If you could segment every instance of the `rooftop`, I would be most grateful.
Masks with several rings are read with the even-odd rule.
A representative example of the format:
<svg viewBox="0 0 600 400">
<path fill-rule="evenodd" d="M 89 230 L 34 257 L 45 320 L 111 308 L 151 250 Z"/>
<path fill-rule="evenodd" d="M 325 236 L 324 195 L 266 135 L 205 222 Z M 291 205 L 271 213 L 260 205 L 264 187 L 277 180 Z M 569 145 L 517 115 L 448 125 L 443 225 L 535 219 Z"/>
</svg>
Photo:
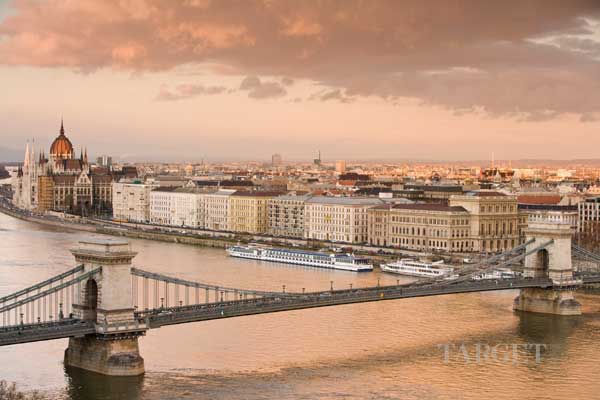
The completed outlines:
<svg viewBox="0 0 600 400">
<path fill-rule="evenodd" d="M 462 186 L 440 185 L 424 185 L 410 184 L 406 184 L 404 187 L 405 190 L 420 190 L 432 192 L 432 191 L 439 192 L 463 192 Z"/>
<path fill-rule="evenodd" d="M 233 196 L 240 197 L 273 197 L 278 196 L 283 194 L 283 192 L 279 191 L 236 191 L 233 195 Z"/>
<path fill-rule="evenodd" d="M 309 194 L 305 194 L 303 195 L 284 195 L 278 196 L 274 199 L 279 200 L 280 200 L 287 201 L 285 200 L 294 201 L 306 201 L 312 197 L 313 196 Z"/>
<path fill-rule="evenodd" d="M 461 206 L 450 206 L 443 204 L 396 204 L 392 207 L 393 209 L 406 210 L 433 211 L 448 212 L 467 212 L 467 210 Z"/>
<path fill-rule="evenodd" d="M 382 200 L 377 198 L 346 197 L 319 196 L 315 196 L 307 200 L 307 203 L 320 204 L 328 204 L 351 205 L 378 205 L 382 203 Z"/>
<path fill-rule="evenodd" d="M 504 197 L 508 196 L 504 193 L 496 191 L 472 191 L 474 192 L 470 192 L 466 193 L 467 196 L 480 197 Z"/>
<path fill-rule="evenodd" d="M 543 204 L 547 205 L 554 204 L 558 204 L 561 200 L 561 196 L 557 194 L 556 195 L 552 194 L 546 195 L 519 195 L 517 198 L 519 204 L 537 204 L 541 205 Z"/>
<path fill-rule="evenodd" d="M 573 212 L 577 212 L 578 208 L 576 205 L 569 205 L 547 204 L 518 204 L 518 210 L 533 210 L 550 211 Z"/>
</svg>

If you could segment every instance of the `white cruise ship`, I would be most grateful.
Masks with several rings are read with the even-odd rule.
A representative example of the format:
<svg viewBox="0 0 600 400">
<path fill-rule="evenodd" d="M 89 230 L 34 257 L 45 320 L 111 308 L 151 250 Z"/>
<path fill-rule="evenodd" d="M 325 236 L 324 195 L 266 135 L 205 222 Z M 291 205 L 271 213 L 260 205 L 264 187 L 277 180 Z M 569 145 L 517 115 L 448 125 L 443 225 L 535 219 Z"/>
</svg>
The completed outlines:
<svg viewBox="0 0 600 400">
<path fill-rule="evenodd" d="M 444 266 L 443 260 L 429 263 L 411 259 L 400 259 L 399 261 L 380 265 L 381 271 L 404 275 L 422 277 L 444 277 L 452 275 L 454 268 Z"/>
<path fill-rule="evenodd" d="M 357 257 L 352 254 L 344 253 L 335 253 L 313 252 L 301 250 L 297 250 L 274 248 L 266 248 L 255 246 L 245 246 L 237 245 L 227 248 L 227 251 L 230 256 L 244 258 L 293 264 L 316 267 L 334 269 L 357 272 L 370 271 L 374 269 L 369 259 Z"/>
</svg>

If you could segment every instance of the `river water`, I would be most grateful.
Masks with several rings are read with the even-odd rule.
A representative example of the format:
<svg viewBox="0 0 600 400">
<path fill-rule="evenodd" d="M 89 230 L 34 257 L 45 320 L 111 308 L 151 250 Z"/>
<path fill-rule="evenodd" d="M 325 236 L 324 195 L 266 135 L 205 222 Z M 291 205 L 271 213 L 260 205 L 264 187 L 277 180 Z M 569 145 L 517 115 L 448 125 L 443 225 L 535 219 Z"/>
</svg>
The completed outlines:
<svg viewBox="0 0 600 400">
<path fill-rule="evenodd" d="M 53 398 L 66 399 L 460 399 L 600 399 L 600 296 L 584 292 L 577 297 L 584 305 L 585 316 L 567 318 L 513 313 L 511 306 L 517 291 L 507 291 L 433 297 L 341 306 L 244 317 L 166 327 L 151 331 L 140 340 L 141 353 L 145 360 L 147 372 L 143 378 L 109 378 L 74 370 L 65 371 L 61 360 L 68 341 L 62 340 L 0 347 L 0 379 L 16 382 L 21 389 L 40 390 Z M 332 280 L 335 288 L 375 285 L 379 278 L 382 284 L 394 284 L 397 277 L 377 272 L 358 274 L 228 258 L 223 250 L 132 239 L 133 249 L 139 252 L 133 263 L 138 268 L 224 286 L 279 291 L 284 284 L 289 291 L 328 289 Z M 80 240 L 94 235 L 39 226 L 0 214 L 0 297 L 75 266 L 69 250 Z"/>
</svg>

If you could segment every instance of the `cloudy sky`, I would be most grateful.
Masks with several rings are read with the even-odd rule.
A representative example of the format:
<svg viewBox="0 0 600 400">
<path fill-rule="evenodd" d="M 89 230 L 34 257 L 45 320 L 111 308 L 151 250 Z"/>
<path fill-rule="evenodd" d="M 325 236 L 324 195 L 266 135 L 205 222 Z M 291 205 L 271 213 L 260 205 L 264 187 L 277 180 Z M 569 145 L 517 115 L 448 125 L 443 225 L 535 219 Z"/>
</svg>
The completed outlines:
<svg viewBox="0 0 600 400">
<path fill-rule="evenodd" d="M 64 116 L 67 133 L 77 147 L 85 145 L 92 154 L 106 153 L 130 159 L 173 159 L 190 160 L 267 159 L 276 151 L 289 160 L 312 159 L 320 148 L 325 159 L 488 159 L 493 151 L 498 159 L 539 158 L 600 158 L 600 0 L 509 0 L 499 1 L 459 0 L 97 0 L 0 0 L 0 147 L 21 149 L 28 137 L 48 148 Z"/>
</svg>

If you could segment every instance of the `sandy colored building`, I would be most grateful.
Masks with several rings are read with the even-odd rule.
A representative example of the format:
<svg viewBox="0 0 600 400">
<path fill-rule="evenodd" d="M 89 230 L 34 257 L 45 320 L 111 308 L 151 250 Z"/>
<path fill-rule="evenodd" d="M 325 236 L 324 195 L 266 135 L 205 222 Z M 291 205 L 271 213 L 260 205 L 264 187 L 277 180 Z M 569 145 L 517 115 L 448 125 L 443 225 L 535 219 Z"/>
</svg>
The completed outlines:
<svg viewBox="0 0 600 400">
<path fill-rule="evenodd" d="M 205 226 L 206 229 L 221 231 L 225 231 L 229 230 L 229 198 L 236 190 L 222 189 L 212 193 L 204 195 L 204 204 Z"/>
<path fill-rule="evenodd" d="M 137 222 L 141 222 L 145 223 L 150 221 L 150 192 L 158 186 L 151 184 L 145 184 L 138 180 L 129 182 L 117 182 L 113 183 L 112 191 L 113 217 L 118 220 Z"/>
<path fill-rule="evenodd" d="M 517 200 L 517 196 L 509 195 L 495 191 L 487 191 L 483 190 L 450 197 L 449 205 L 455 207 L 462 207 L 469 212 L 471 219 L 469 239 L 472 241 L 472 251 L 491 252 L 503 251 L 519 245 L 519 218 Z"/>
<path fill-rule="evenodd" d="M 351 243 L 366 243 L 368 240 L 368 209 L 383 203 L 381 199 L 373 198 L 341 197 L 335 197 L 315 196 L 306 201 L 305 214 L 305 238 L 318 240 Z"/>
<path fill-rule="evenodd" d="M 269 200 L 281 194 L 281 192 L 262 192 L 254 191 L 246 192 L 238 191 L 229 196 L 229 204 L 228 225 L 230 231 L 235 232 L 257 234 L 263 234 L 268 232 L 268 204 Z"/>
<path fill-rule="evenodd" d="M 469 238 L 470 228 L 470 215 L 463 207 L 438 204 L 399 204 L 391 205 L 387 204 L 372 208 L 368 211 L 369 219 L 369 245 L 397 247 L 426 252 L 435 250 L 450 252 L 472 251 L 472 242 Z"/>
</svg>

